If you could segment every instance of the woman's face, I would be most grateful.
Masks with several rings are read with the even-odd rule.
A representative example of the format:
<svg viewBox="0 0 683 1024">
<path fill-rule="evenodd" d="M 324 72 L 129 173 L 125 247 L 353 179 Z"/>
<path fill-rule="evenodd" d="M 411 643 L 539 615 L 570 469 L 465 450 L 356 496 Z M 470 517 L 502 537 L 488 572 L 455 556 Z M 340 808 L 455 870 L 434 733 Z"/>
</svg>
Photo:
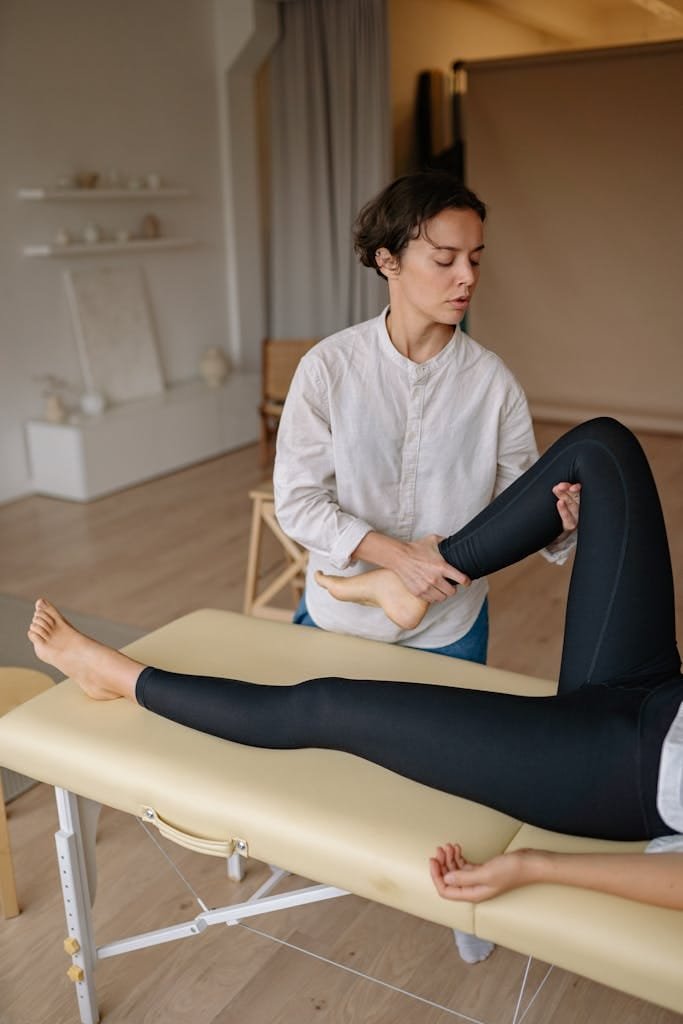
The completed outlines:
<svg viewBox="0 0 683 1024">
<path fill-rule="evenodd" d="M 381 249 L 377 260 L 388 278 L 392 308 L 397 302 L 405 310 L 418 315 L 422 321 L 455 326 L 463 319 L 479 278 L 479 263 L 483 247 L 483 223 L 472 209 L 446 209 L 424 224 L 420 236 L 411 240 L 401 253 L 399 260 L 389 257 L 388 263 L 378 258 L 387 251 Z"/>
</svg>

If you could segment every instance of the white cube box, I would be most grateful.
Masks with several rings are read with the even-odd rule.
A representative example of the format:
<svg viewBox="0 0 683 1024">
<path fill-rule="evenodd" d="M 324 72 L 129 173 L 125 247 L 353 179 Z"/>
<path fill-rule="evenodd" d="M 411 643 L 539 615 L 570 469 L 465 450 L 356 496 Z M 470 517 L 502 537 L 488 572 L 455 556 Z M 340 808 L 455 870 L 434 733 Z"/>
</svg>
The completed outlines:
<svg viewBox="0 0 683 1024">
<path fill-rule="evenodd" d="M 99 416 L 82 417 L 75 423 L 55 424 L 38 420 L 29 421 L 26 426 L 28 450 L 34 489 L 39 494 L 81 501 L 90 500 L 154 477 L 255 442 L 259 434 L 258 404 L 260 395 L 260 379 L 257 373 L 233 373 L 222 387 L 210 389 L 202 382 L 194 381 L 172 387 L 160 395 L 114 406 Z"/>
</svg>

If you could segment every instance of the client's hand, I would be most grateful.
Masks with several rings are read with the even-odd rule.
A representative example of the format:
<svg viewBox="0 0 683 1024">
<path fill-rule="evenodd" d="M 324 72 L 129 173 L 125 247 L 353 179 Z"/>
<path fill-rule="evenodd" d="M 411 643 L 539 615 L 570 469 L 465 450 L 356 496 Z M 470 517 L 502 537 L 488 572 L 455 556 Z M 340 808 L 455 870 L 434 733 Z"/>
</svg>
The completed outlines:
<svg viewBox="0 0 683 1024">
<path fill-rule="evenodd" d="M 527 883 L 524 870 L 524 851 L 517 851 L 497 856 L 482 864 L 471 863 L 464 858 L 460 844 L 448 844 L 437 848 L 435 857 L 430 859 L 430 868 L 431 876 L 438 893 L 442 898 L 457 901 L 480 902 Z"/>
<path fill-rule="evenodd" d="M 562 520 L 563 532 L 558 539 L 564 539 L 577 529 L 579 518 L 581 484 L 577 483 L 560 482 L 552 488 L 554 494 L 557 499 L 557 510 Z"/>
</svg>

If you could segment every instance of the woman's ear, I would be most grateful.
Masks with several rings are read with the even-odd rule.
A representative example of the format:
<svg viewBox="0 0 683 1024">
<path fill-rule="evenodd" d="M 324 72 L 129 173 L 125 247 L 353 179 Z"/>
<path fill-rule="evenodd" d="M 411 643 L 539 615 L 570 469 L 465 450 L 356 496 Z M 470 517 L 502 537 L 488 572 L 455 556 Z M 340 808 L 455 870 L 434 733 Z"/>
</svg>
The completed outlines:
<svg viewBox="0 0 683 1024">
<path fill-rule="evenodd" d="M 385 246 L 376 251 L 375 256 L 375 261 L 378 268 L 387 278 L 391 277 L 395 277 L 399 274 L 400 264 L 398 258 L 389 251 Z"/>
</svg>

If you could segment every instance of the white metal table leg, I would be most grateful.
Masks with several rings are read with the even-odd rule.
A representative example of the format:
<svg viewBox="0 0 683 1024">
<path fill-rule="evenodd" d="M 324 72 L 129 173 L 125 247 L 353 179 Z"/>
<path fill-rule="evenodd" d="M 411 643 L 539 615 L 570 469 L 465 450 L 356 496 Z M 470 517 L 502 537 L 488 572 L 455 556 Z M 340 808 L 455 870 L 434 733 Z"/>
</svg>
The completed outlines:
<svg viewBox="0 0 683 1024">
<path fill-rule="evenodd" d="M 99 818 L 102 808 L 102 804 L 81 796 L 77 796 L 77 804 L 79 813 L 80 829 L 84 855 L 84 861 L 91 907 L 95 904 L 97 886 L 96 839 L 96 835 Z"/>
<path fill-rule="evenodd" d="M 227 875 L 230 880 L 239 882 L 243 880 L 245 871 L 244 870 L 244 858 L 240 853 L 236 851 L 227 858 Z"/>
<path fill-rule="evenodd" d="M 55 837 L 68 934 L 65 944 L 65 951 L 71 955 L 72 964 L 67 973 L 75 983 L 81 1022 L 85 1024 L 98 1024 L 99 1016 L 94 979 L 94 972 L 97 956 L 93 933 L 90 891 L 88 881 L 78 802 L 77 796 L 67 790 L 55 788 L 60 828 Z"/>
</svg>

